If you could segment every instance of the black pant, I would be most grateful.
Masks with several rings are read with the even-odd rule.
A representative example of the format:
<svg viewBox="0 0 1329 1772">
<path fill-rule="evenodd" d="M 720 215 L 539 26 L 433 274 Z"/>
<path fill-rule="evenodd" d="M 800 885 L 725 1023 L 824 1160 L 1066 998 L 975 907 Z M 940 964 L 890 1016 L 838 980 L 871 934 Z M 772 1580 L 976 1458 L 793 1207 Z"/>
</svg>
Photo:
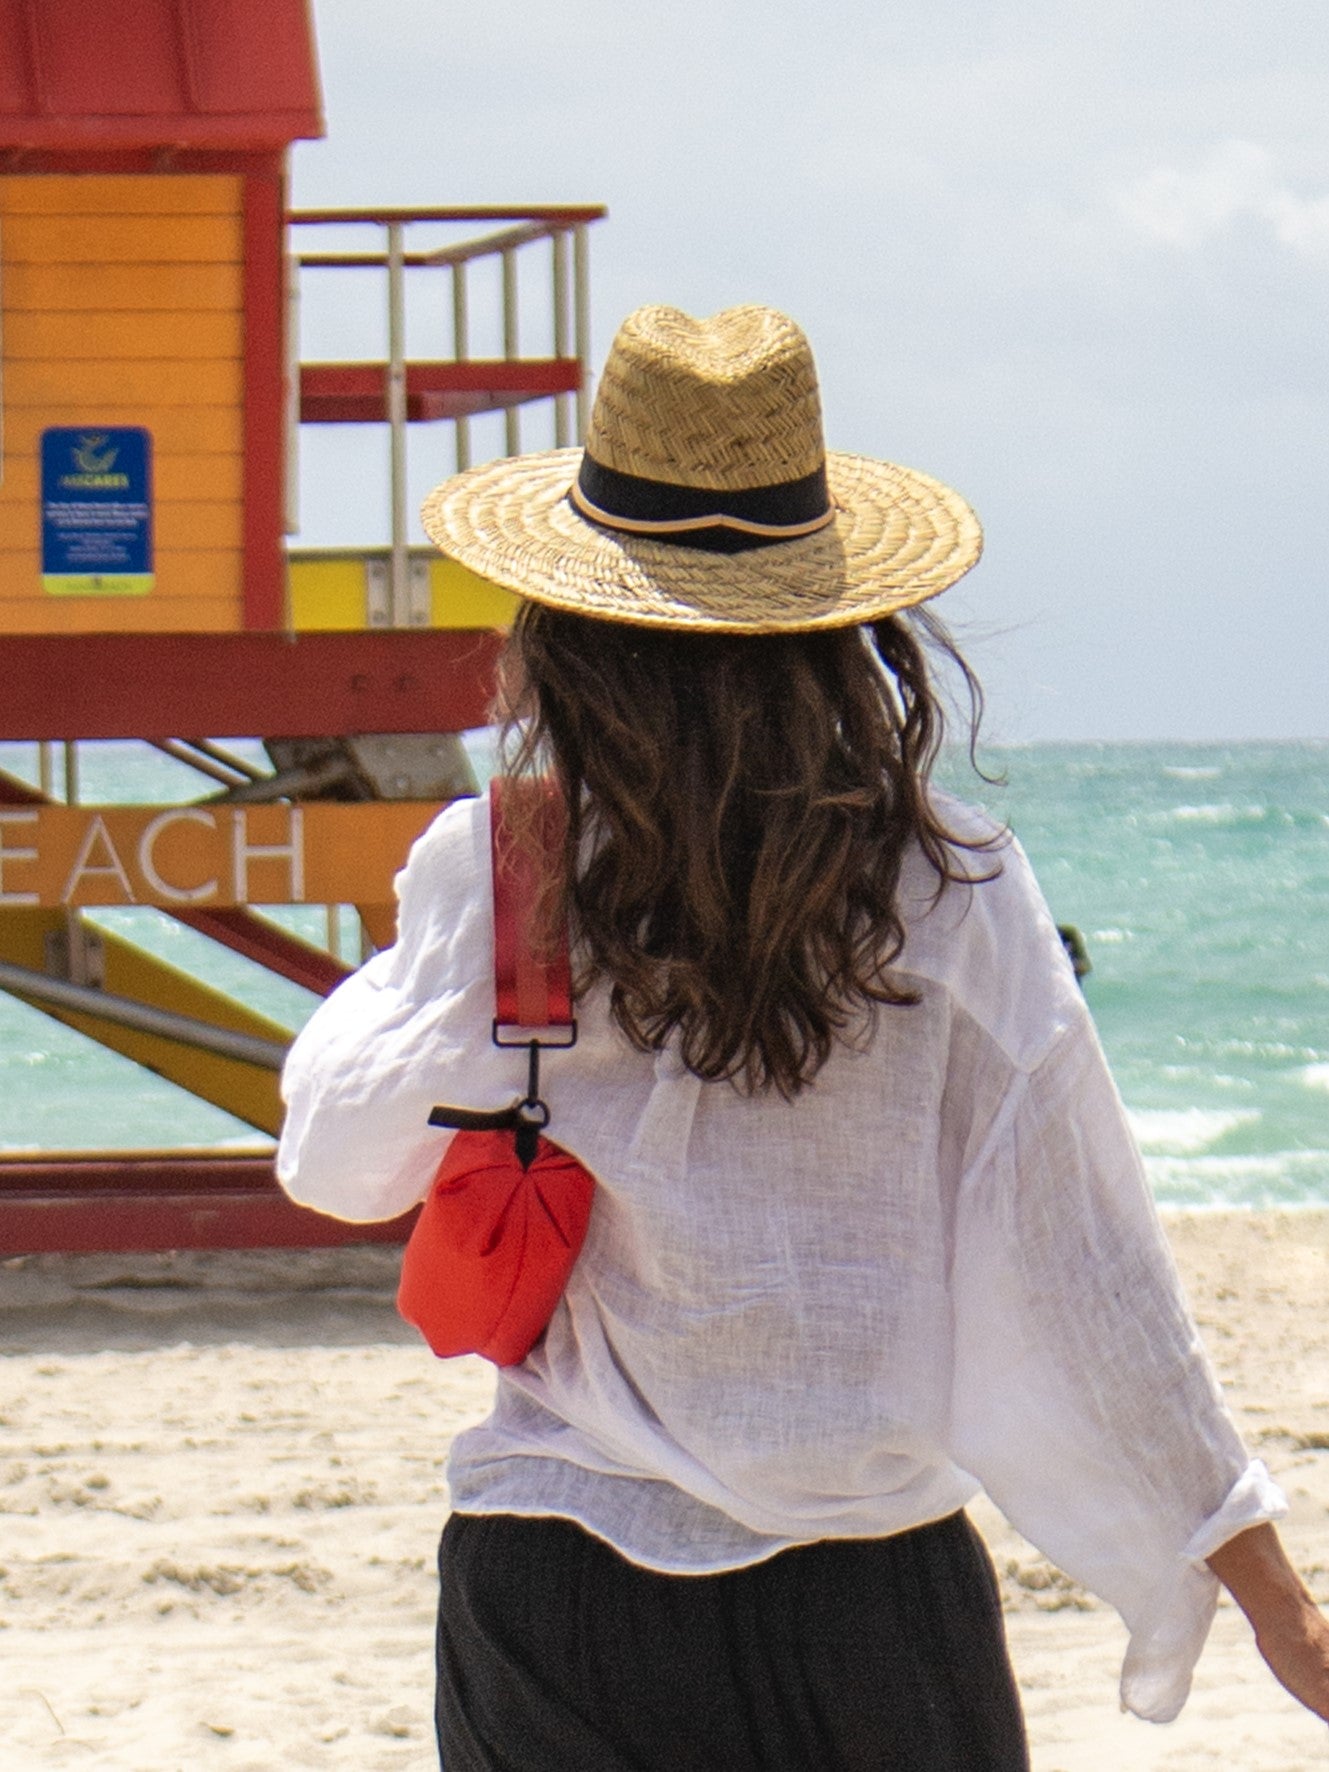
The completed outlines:
<svg viewBox="0 0 1329 1772">
<path fill-rule="evenodd" d="M 1007 1656 L 995 1578 L 985 1551 L 964 1515 L 960 1514 L 890 1538 L 823 1542 L 786 1551 L 758 1565 L 709 1576 L 666 1576 L 634 1565 L 572 1522 L 557 1518 L 452 1515 L 441 1543 L 436 1720 L 444 1772 L 919 1772 L 1028 1772 L 1023 1723 Z"/>
</svg>

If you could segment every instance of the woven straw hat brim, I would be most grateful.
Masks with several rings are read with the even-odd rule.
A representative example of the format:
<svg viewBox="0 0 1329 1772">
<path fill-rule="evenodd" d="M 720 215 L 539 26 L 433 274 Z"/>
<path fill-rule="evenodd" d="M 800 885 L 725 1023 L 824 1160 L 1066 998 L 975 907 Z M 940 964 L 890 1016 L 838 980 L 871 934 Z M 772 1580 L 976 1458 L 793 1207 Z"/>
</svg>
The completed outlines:
<svg viewBox="0 0 1329 1772">
<path fill-rule="evenodd" d="M 565 497 L 579 467 L 582 450 L 571 448 L 494 461 L 442 482 L 421 507 L 425 531 L 444 552 L 484 578 L 544 604 L 605 620 L 652 626 L 755 633 L 837 627 L 867 622 L 931 598 L 961 578 L 979 559 L 983 534 L 974 512 L 956 492 L 928 476 L 894 464 L 842 453 L 827 454 L 827 478 L 837 512 L 831 525 L 809 537 L 726 555 L 602 529 L 581 517 Z"/>
</svg>

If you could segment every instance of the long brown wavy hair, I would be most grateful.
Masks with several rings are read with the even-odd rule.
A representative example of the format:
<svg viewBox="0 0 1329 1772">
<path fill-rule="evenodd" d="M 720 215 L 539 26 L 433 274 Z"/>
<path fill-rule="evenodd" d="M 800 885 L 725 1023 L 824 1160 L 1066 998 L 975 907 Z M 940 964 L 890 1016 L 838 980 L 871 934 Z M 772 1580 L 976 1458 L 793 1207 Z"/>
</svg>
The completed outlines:
<svg viewBox="0 0 1329 1772">
<path fill-rule="evenodd" d="M 927 782 L 944 734 L 944 709 L 929 672 L 926 649 L 938 648 L 957 666 L 968 692 L 971 758 L 982 704 L 980 686 L 937 619 L 921 609 L 859 628 L 761 635 L 712 634 L 611 624 L 525 601 L 516 619 L 503 669 L 503 766 L 517 776 L 553 773 L 568 809 L 562 877 L 552 892 L 567 908 L 574 942 L 576 993 L 607 980 L 612 1017 L 636 1049 L 654 1052 L 676 1037 L 683 1064 L 698 1077 L 792 1098 L 815 1077 L 837 1041 L 859 1042 L 879 1005 L 912 1005 L 917 995 L 890 975 L 905 938 L 896 897 L 904 855 L 917 844 L 943 888 L 969 878 L 958 852 L 990 846 L 950 833 L 928 795 Z"/>
</svg>

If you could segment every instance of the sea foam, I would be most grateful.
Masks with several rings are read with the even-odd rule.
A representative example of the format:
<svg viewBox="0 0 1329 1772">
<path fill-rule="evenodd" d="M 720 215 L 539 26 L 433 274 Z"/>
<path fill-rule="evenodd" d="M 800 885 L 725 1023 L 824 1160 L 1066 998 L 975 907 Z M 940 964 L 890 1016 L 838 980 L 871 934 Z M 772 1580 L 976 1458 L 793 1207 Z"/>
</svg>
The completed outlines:
<svg viewBox="0 0 1329 1772">
<path fill-rule="evenodd" d="M 1143 1163 L 1152 1191 L 1161 1205 L 1188 1207 L 1242 1206 L 1264 1208 L 1322 1204 L 1329 1193 L 1329 1150 L 1300 1150 L 1241 1156 L 1146 1156 Z"/>
<path fill-rule="evenodd" d="M 1183 1109 L 1149 1109 L 1129 1111 L 1128 1116 L 1133 1132 L 1143 1152 L 1152 1156 L 1192 1156 L 1208 1150 L 1229 1133 L 1260 1118 L 1259 1110 L 1219 1110 L 1191 1107 Z"/>
<path fill-rule="evenodd" d="M 1185 804 L 1173 807 L 1168 815 L 1175 822 L 1226 826 L 1263 822 L 1269 815 L 1267 806 L 1258 803 L 1241 806 L 1228 802 L 1216 803 Z"/>
</svg>

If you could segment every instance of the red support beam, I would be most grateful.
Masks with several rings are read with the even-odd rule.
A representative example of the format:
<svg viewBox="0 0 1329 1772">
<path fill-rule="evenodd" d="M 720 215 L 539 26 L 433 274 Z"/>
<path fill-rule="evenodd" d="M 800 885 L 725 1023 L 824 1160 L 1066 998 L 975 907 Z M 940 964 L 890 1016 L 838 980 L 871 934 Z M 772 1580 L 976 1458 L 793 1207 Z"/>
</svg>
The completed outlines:
<svg viewBox="0 0 1329 1772">
<path fill-rule="evenodd" d="M 43 793 L 18 779 L 0 771 L 0 805 L 37 806 L 46 805 L 51 803 Z"/>
<path fill-rule="evenodd" d="M 176 910 L 169 914 L 196 931 L 310 991 L 325 996 L 352 973 L 352 968 L 329 953 L 292 935 L 264 917 L 242 907 L 226 907 L 209 910 Z"/>
<path fill-rule="evenodd" d="M 504 636 L 481 630 L 437 630 L 304 634 L 157 634 L 9 635 L 0 648 L 0 740 L 262 736 L 268 738 L 373 733 L 439 733 L 463 731 L 486 724 L 495 689 L 495 671 Z"/>
<path fill-rule="evenodd" d="M 412 421 L 452 419 L 523 404 L 531 400 L 577 391 L 582 384 L 582 366 L 576 358 L 421 362 L 406 364 L 407 418 Z M 387 421 L 387 366 L 381 363 L 302 364 L 300 378 L 300 417 L 306 423 L 382 423 Z"/>
<path fill-rule="evenodd" d="M 247 177 L 244 182 L 243 236 L 244 244 L 244 625 L 247 630 L 278 630 L 286 625 L 286 571 L 283 551 L 286 417 L 286 327 L 283 176 L 276 171 Z"/>
<path fill-rule="evenodd" d="M 166 146 L 140 147 L 112 147 L 76 149 L 0 145 L 0 174 L 75 173 L 113 174 L 166 173 L 225 174 L 241 175 L 281 170 L 282 154 L 267 150 L 221 149 L 216 150 Z"/>
<path fill-rule="evenodd" d="M 401 1244 L 408 1236 L 417 1212 L 386 1223 L 347 1225 L 291 1203 L 276 1183 L 271 1158 L 127 1153 L 123 1155 L 66 1156 L 0 1162 L 0 1257 L 21 1254 L 331 1246 L 365 1242 Z"/>
</svg>

